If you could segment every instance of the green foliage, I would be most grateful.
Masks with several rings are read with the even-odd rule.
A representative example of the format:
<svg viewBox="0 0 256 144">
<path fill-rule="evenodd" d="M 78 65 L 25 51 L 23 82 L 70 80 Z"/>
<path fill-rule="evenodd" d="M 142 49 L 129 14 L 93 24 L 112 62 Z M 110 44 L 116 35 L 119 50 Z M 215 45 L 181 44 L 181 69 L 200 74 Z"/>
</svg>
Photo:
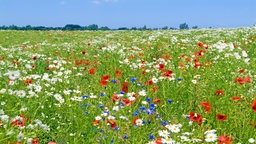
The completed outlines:
<svg viewBox="0 0 256 144">
<path fill-rule="evenodd" d="M 177 30 L 169 31 L 162 30 L 158 31 L 91 31 L 86 32 L 61 30 L 57 31 L 0 31 L 0 63 L 1 67 L 0 78 L 0 143 L 28 143 L 29 138 L 39 138 L 39 143 L 47 143 L 51 141 L 58 143 L 146 143 L 157 138 L 168 139 L 158 134 L 163 130 L 167 130 L 164 124 L 175 125 L 178 132 L 172 132 L 168 137 L 177 142 L 186 143 L 182 138 L 187 137 L 188 143 L 194 143 L 193 140 L 200 139 L 200 143 L 207 143 L 205 132 L 209 130 L 215 130 L 216 138 L 214 142 L 222 135 L 231 136 L 234 143 L 248 143 L 248 139 L 255 138 L 255 122 L 256 116 L 251 104 L 255 97 L 256 55 L 255 51 L 256 41 L 256 30 L 252 28 L 242 28 L 240 29 L 220 29 L 181 31 Z M 192 118 L 202 115 L 201 124 L 188 117 L 191 111 L 197 113 Z M 210 113 L 199 103 L 210 102 Z M 219 113 L 227 116 L 227 120 L 219 120 L 215 117 Z M 124 81 L 128 83 L 128 92 L 122 94 Z M 14 119 L 20 119 L 25 118 L 24 127 L 19 127 L 23 122 L 15 123 Z M 143 125 L 134 124 L 134 119 L 137 117 L 143 121 Z M 10 79 L 16 74 L 7 75 L 11 71 L 19 71 L 17 78 Z M 100 85 L 105 75 L 109 76 L 105 85 Z M 73 24 L 64 26 L 68 28 L 82 28 Z M 232 100 L 232 96 L 238 96 L 242 99 L 237 101 Z M 132 103 L 126 104 L 123 98 L 131 99 Z M 225 93 L 221 95 L 216 94 L 216 90 L 221 90 Z M 119 100 L 112 100 L 115 93 L 119 96 Z M 17 137 L 21 132 L 24 136 L 20 141 Z M 172 71 L 169 76 L 163 75 L 168 70 Z M 101 117 L 100 122 L 95 121 L 97 117 Z M 248 76 L 250 77 L 250 81 L 243 79 Z M 118 127 L 110 128 L 115 123 Z M 145 96 L 141 95 L 144 90 L 146 92 Z M 30 30 L 33 26 L 25 26 Z M 96 29 L 95 24 L 90 30 Z M 98 28 L 98 30 L 105 30 L 106 28 Z M 25 97 L 21 94 L 25 92 Z M 163 65 L 162 69 L 159 65 Z"/>
<path fill-rule="evenodd" d="M 189 29 L 189 27 L 187 23 L 183 23 L 179 25 L 179 28 L 182 30 Z"/>
</svg>

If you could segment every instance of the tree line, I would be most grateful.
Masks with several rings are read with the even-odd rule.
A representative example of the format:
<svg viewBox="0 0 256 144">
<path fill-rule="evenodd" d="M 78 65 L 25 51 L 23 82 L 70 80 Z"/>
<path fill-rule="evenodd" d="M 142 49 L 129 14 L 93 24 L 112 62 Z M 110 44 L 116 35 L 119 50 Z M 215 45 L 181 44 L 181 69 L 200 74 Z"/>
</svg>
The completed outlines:
<svg viewBox="0 0 256 144">
<path fill-rule="evenodd" d="M 82 26 L 75 24 L 68 24 L 63 27 L 55 27 L 37 26 L 33 26 L 29 25 L 25 26 L 18 26 L 14 25 L 6 26 L 0 26 L 0 30 L 42 30 L 40 31 L 49 30 L 66 30 L 70 31 L 79 30 L 81 31 L 86 30 L 90 30 L 94 31 L 99 30 L 169 30 L 167 29 L 173 30 L 177 30 L 178 28 L 171 27 L 165 26 L 161 28 L 147 28 L 147 26 L 145 25 L 142 27 L 137 28 L 137 27 L 128 28 L 126 27 L 121 27 L 117 29 L 110 29 L 110 28 L 106 26 L 100 27 L 96 24 L 92 24 L 87 26 Z M 179 25 L 179 29 L 181 30 L 186 29 L 190 29 L 187 23 L 183 23 Z M 196 29 L 199 27 L 197 26 L 193 26 L 192 29 Z"/>
</svg>

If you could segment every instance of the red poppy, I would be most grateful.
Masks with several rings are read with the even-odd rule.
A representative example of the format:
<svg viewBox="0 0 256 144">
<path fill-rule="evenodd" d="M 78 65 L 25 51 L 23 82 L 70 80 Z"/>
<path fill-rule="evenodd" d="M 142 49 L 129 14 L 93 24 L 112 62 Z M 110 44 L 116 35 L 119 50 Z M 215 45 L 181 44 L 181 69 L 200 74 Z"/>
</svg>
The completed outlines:
<svg viewBox="0 0 256 144">
<path fill-rule="evenodd" d="M 111 99 L 113 103 L 114 102 L 115 102 L 119 100 L 119 98 L 118 94 L 113 94 Z"/>
<path fill-rule="evenodd" d="M 132 122 L 133 125 L 136 125 L 136 120 L 140 119 L 137 117 L 135 117 Z"/>
<path fill-rule="evenodd" d="M 244 78 L 244 81 L 250 83 L 251 82 L 250 77 L 251 76 L 248 76 Z"/>
<path fill-rule="evenodd" d="M 256 101 L 255 99 L 252 103 L 252 108 L 255 113 L 256 111 Z"/>
<path fill-rule="evenodd" d="M 192 112 L 190 112 L 189 117 L 191 121 L 196 121 L 200 126 L 202 122 L 202 116 L 199 114 Z"/>
<path fill-rule="evenodd" d="M 153 101 L 154 104 L 158 104 L 156 103 L 160 104 L 161 102 L 162 101 L 158 98 L 155 98 Z"/>
<path fill-rule="evenodd" d="M 209 113 L 210 113 L 210 103 L 208 102 L 200 102 L 200 104 L 204 107 L 206 112 Z"/>
<path fill-rule="evenodd" d="M 100 85 L 103 86 L 107 84 L 108 83 L 107 80 L 111 77 L 108 75 L 104 75 L 106 76 L 102 76 L 102 81 L 101 79 Z"/>
<path fill-rule="evenodd" d="M 224 91 L 222 90 L 216 90 L 215 94 L 218 95 L 224 95 Z"/>
<path fill-rule="evenodd" d="M 32 144 L 39 144 L 39 139 L 38 138 L 34 138 L 32 142 Z"/>
<path fill-rule="evenodd" d="M 93 123 L 94 126 L 97 126 L 99 124 L 100 120 L 94 120 Z"/>
<path fill-rule="evenodd" d="M 111 77 L 108 75 L 104 75 L 106 76 L 102 76 L 102 80 L 105 81 L 106 81 Z"/>
<path fill-rule="evenodd" d="M 91 46 L 91 44 L 89 43 L 86 45 Z"/>
<path fill-rule="evenodd" d="M 223 114 L 217 114 L 216 117 L 218 120 L 222 121 L 227 119 L 227 116 Z"/>
<path fill-rule="evenodd" d="M 229 136 L 221 135 L 218 140 L 218 144 L 232 144 L 231 140 L 230 142 L 231 136 Z"/>
<path fill-rule="evenodd" d="M 245 70 L 244 69 L 240 69 L 239 72 L 240 73 L 244 73 Z"/>
<path fill-rule="evenodd" d="M 132 104 L 130 100 L 125 98 L 122 98 L 121 101 L 123 103 L 127 106 L 130 106 Z"/>
<path fill-rule="evenodd" d="M 92 69 L 88 69 L 90 70 L 88 71 L 90 75 L 93 75 L 95 72 L 95 68 L 90 68 Z"/>
<path fill-rule="evenodd" d="M 154 143 L 158 144 L 162 144 L 163 142 L 162 143 L 162 138 L 157 138 L 156 142 Z"/>
<path fill-rule="evenodd" d="M 35 56 L 34 55 L 33 60 L 36 60 L 38 58 Z"/>
<path fill-rule="evenodd" d="M 157 92 L 158 88 L 159 87 L 155 86 L 153 88 L 153 92 Z"/>
<path fill-rule="evenodd" d="M 204 46 L 203 42 L 198 42 L 198 46 L 202 48 L 204 47 Z"/>
<path fill-rule="evenodd" d="M 158 64 L 159 67 L 158 68 L 159 70 L 163 70 L 165 66 L 163 65 L 165 64 Z"/>
<path fill-rule="evenodd" d="M 101 86 L 103 86 L 107 84 L 108 82 L 106 80 L 102 80 L 100 83 Z"/>
<path fill-rule="evenodd" d="M 146 75 L 146 70 L 143 70 L 142 73 L 144 75 Z"/>
<path fill-rule="evenodd" d="M 197 62 L 195 63 L 194 64 L 194 68 L 197 69 L 202 65 L 198 62 Z"/>
<path fill-rule="evenodd" d="M 117 78 L 120 78 L 122 75 L 122 71 L 120 70 L 116 70 L 115 73 Z"/>
<path fill-rule="evenodd" d="M 179 62 L 179 66 L 181 67 L 185 67 L 184 66 L 183 62 Z"/>
<path fill-rule="evenodd" d="M 250 77 L 251 76 L 246 76 L 248 77 L 242 78 L 240 77 L 235 79 L 234 82 L 237 82 L 242 85 L 243 84 L 247 82 L 250 83 L 251 82 Z"/>
<path fill-rule="evenodd" d="M 115 129 L 117 125 L 115 120 L 107 120 L 107 123 L 109 123 L 112 129 Z"/>
<path fill-rule="evenodd" d="M 127 93 L 128 91 L 128 82 L 123 82 L 121 89 L 122 91 Z"/>
<path fill-rule="evenodd" d="M 24 117 L 25 116 L 20 116 L 20 119 L 16 119 L 12 121 L 12 123 L 14 126 L 18 126 L 21 127 L 25 126 L 25 121 L 26 121 Z"/>
<path fill-rule="evenodd" d="M 153 85 L 153 82 L 151 78 L 149 81 L 145 82 L 145 85 Z"/>
<path fill-rule="evenodd" d="M 205 65 L 207 67 L 208 67 L 212 64 L 210 62 L 206 62 Z"/>
<path fill-rule="evenodd" d="M 162 76 L 172 78 L 172 73 L 174 73 L 170 70 L 165 71 L 163 74 L 162 72 Z"/>
<path fill-rule="evenodd" d="M 32 84 L 32 80 L 30 79 L 26 79 L 24 82 L 24 83 L 27 87 L 29 84 Z"/>
<path fill-rule="evenodd" d="M 236 102 L 240 100 L 241 100 L 243 99 L 239 96 L 232 96 L 232 100 Z"/>
<path fill-rule="evenodd" d="M 85 55 L 87 53 L 84 51 L 82 51 L 82 54 Z"/>
</svg>

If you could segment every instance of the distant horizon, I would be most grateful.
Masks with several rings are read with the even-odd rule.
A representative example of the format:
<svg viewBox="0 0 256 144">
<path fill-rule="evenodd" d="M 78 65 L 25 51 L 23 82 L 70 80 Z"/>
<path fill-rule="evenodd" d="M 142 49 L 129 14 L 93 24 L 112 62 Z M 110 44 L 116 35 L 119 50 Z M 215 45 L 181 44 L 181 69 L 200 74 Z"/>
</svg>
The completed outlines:
<svg viewBox="0 0 256 144">
<path fill-rule="evenodd" d="M 63 28 L 67 25 L 71 24 L 72 25 L 78 25 L 82 27 L 85 27 L 93 24 L 83 25 L 72 23 L 67 23 L 69 24 L 65 24 L 62 26 L 53 26 L 37 25 L 29 25 L 31 24 L 23 25 L 17 25 L 13 24 L 9 25 L 0 25 L 0 27 L 5 26 L 11 26 L 24 27 L 28 26 L 35 27 L 41 27 L 52 28 L 50 27 L 55 28 Z M 251 24 L 253 25 L 243 26 L 227 27 L 214 27 L 210 26 L 206 27 L 200 27 L 198 26 L 198 29 L 211 28 L 232 28 L 230 29 L 235 28 L 241 28 L 252 27 L 256 26 L 256 24 Z M 95 25 L 98 25 L 98 28 L 104 27 L 108 27 L 109 28 L 112 30 L 114 30 L 120 28 L 126 28 L 130 29 L 136 27 L 134 26 L 129 27 L 121 26 L 120 26 L 116 28 L 112 28 L 108 26 L 102 26 L 97 24 Z M 144 26 L 148 27 L 146 28 L 149 29 L 156 29 L 154 28 L 160 29 L 166 26 L 158 27 L 149 27 L 145 24 L 146 25 L 139 26 L 135 28 L 142 28 Z M 168 29 L 172 28 L 177 29 L 179 29 L 179 26 L 173 27 L 174 26 L 169 26 L 165 25 L 169 28 Z M 189 27 L 189 29 L 192 29 L 193 26 L 197 26 L 198 25 L 190 25 L 187 23 Z"/>
<path fill-rule="evenodd" d="M 256 0 L 245 0 L 241 1 L 237 0 L 211 0 L 207 1 L 203 0 L 193 0 L 195 1 L 187 0 L 139 0 L 141 1 L 133 0 L 43 0 L 45 1 L 26 0 L 22 1 L 18 0 L 0 0 L 0 26 L 8 26 L 12 25 L 21 26 L 25 26 L 29 25 L 34 26 L 57 27 L 63 27 L 67 24 L 76 24 L 81 26 L 85 26 L 93 24 L 97 24 L 100 28 L 106 26 L 112 29 L 117 29 L 121 27 L 125 27 L 130 28 L 135 27 L 139 28 L 145 25 L 149 28 L 161 28 L 166 26 L 175 28 L 179 28 L 179 24 L 186 23 L 191 27 L 196 25 L 200 28 L 231 28 L 250 27 L 256 24 L 256 9 L 254 8 L 256 4 Z"/>
</svg>

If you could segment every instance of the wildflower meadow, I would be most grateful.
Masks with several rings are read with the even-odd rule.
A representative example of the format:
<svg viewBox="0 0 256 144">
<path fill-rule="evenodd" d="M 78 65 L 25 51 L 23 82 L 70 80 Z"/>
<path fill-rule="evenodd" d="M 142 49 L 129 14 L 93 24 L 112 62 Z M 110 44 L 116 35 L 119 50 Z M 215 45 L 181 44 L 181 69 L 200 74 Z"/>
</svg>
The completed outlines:
<svg viewBox="0 0 256 144">
<path fill-rule="evenodd" d="M 0 144 L 109 144 L 113 143 L 138 144 L 216 143 L 220 144 L 256 143 L 256 26 L 248 28 L 224 29 L 167 30 L 123 31 L 14 31 L 6 30 L 0 32 Z"/>
</svg>

